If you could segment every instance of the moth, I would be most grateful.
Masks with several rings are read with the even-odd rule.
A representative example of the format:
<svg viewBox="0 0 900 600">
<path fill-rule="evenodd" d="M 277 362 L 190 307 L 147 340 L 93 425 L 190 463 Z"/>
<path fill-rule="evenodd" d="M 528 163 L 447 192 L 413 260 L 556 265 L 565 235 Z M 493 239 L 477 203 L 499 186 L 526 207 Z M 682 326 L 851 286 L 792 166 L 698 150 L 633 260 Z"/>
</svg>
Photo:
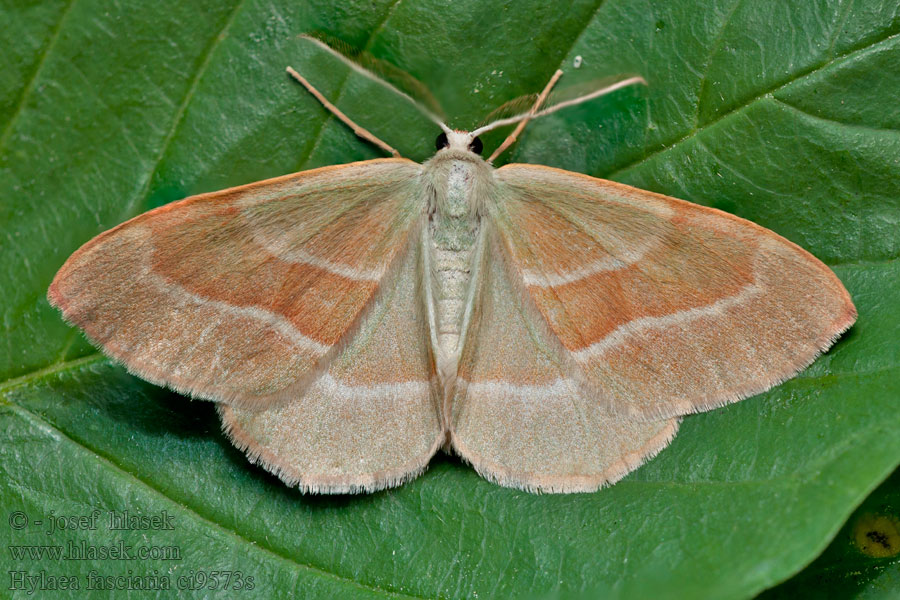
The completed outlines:
<svg viewBox="0 0 900 600">
<path fill-rule="evenodd" d="M 838 278 L 813 255 L 769 230 L 725 212 L 573 172 L 531 164 L 490 165 L 540 110 L 558 72 L 528 112 L 467 132 L 440 125 L 436 154 L 422 165 L 405 158 L 340 112 L 299 74 L 289 69 L 326 107 L 363 137 L 396 156 L 310 170 L 186 199 L 147 212 L 93 238 L 71 256 L 57 274 L 48 291 L 49 301 L 108 355 L 144 379 L 217 404 L 226 434 L 252 460 L 304 492 L 359 493 L 395 486 L 419 475 L 439 448 L 456 453 L 492 482 L 536 492 L 588 492 L 616 481 L 660 451 L 674 438 L 683 415 L 709 410 L 764 391 L 807 366 L 856 320 L 854 304 Z M 480 133 L 516 122 L 518 127 L 487 161 L 481 157 Z M 592 97 L 639 81 L 625 80 L 593 93 Z"/>
</svg>

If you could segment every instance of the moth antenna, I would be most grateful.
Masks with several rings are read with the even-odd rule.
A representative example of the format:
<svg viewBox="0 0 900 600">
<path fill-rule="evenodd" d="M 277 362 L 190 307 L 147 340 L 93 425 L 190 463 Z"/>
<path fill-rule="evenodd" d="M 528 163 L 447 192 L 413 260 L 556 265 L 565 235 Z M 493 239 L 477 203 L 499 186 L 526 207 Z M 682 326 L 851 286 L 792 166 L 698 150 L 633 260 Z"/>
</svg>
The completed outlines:
<svg viewBox="0 0 900 600">
<path fill-rule="evenodd" d="M 647 81 L 641 76 L 631 76 L 598 89 L 590 93 L 567 100 L 556 103 L 554 105 L 537 112 L 533 117 L 536 118 L 551 114 L 563 108 L 579 104 L 610 93 L 617 90 L 633 85 L 648 85 Z"/>
<path fill-rule="evenodd" d="M 528 113 L 520 120 L 518 125 L 514 130 L 492 154 L 487 160 L 488 164 L 492 162 L 504 151 L 516 141 L 518 136 L 525 127 L 530 119 L 535 116 L 551 90 L 562 75 L 563 71 L 558 69 L 553 75 L 541 93 Z M 487 129 L 481 128 L 472 133 L 473 137 Z"/>
<path fill-rule="evenodd" d="M 444 117 L 443 112 L 438 102 L 425 85 L 408 73 L 387 62 L 379 60 L 367 53 L 354 49 L 344 42 L 323 33 L 314 32 L 307 34 L 301 34 L 300 38 L 315 44 L 341 61 L 356 72 L 374 81 L 410 102 L 413 106 L 434 123 L 439 125 Z M 402 90 L 397 84 L 403 85 Z"/>
<path fill-rule="evenodd" d="M 287 71 L 291 76 L 299 82 L 328 110 L 340 120 L 351 128 L 356 135 L 363 139 L 368 141 L 389 153 L 395 157 L 401 157 L 400 153 L 395 149 L 364 128 L 358 125 L 327 99 L 310 83 L 294 69 L 288 66 Z"/>
<path fill-rule="evenodd" d="M 525 122 L 551 114 L 561 109 L 588 101 L 628 86 L 640 84 L 647 85 L 646 79 L 639 76 L 629 76 L 598 88 L 588 93 L 571 98 L 557 101 L 557 97 L 570 95 L 572 90 L 565 90 L 561 92 L 554 92 L 549 99 L 540 100 L 532 103 L 539 108 L 535 111 L 529 111 L 493 121 L 473 131 L 472 135 L 478 135 L 497 128 L 516 123 L 521 124 L 513 133 L 516 137 L 524 127 L 521 123 Z M 511 142 L 507 143 L 492 154 L 489 160 L 493 160 L 515 140 Z M 515 100 L 508 104 L 520 105 L 524 97 Z M 509 107 L 505 105 L 496 111 L 507 112 Z M 541 110 L 540 106 L 548 106 Z"/>
</svg>

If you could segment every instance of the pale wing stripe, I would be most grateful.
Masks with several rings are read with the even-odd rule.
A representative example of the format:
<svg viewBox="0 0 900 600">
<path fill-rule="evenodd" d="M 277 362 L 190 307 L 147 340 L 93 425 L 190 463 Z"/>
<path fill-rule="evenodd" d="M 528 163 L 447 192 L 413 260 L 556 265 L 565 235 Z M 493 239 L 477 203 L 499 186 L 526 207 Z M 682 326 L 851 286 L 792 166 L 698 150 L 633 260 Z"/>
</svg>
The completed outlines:
<svg viewBox="0 0 900 600">
<path fill-rule="evenodd" d="M 256 243 L 272 255 L 286 262 L 294 264 L 308 264 L 354 281 L 373 282 L 379 282 L 386 272 L 386 265 L 376 269 L 358 269 L 315 256 L 299 248 L 285 249 L 278 244 L 274 244 L 261 235 L 254 234 L 253 238 Z"/>
<path fill-rule="evenodd" d="M 572 381 L 559 377 L 550 384 L 532 385 L 520 385 L 502 381 L 469 382 L 462 378 L 458 378 L 457 381 L 461 388 L 472 394 L 485 395 L 489 397 L 498 397 L 514 395 L 537 399 L 551 397 L 555 398 L 571 392 Z"/>
<path fill-rule="evenodd" d="M 248 317 L 269 325 L 298 347 L 311 350 L 321 355 L 325 354 L 331 346 L 322 344 L 303 335 L 284 317 L 273 312 L 256 307 L 240 307 L 221 301 L 213 300 L 194 294 L 175 284 L 170 283 L 156 273 L 148 272 L 147 276 L 154 285 L 163 292 L 176 297 L 183 304 L 191 303 L 210 307 L 233 316 L 242 317 Z"/>
<path fill-rule="evenodd" d="M 266 324 L 270 326 L 298 347 L 310 350 L 320 355 L 324 355 L 331 346 L 322 344 L 305 336 L 298 331 L 289 320 L 279 314 L 256 307 L 240 307 L 221 301 L 209 299 L 190 292 L 178 285 L 170 282 L 152 270 L 148 258 L 141 262 L 141 269 L 143 277 L 163 293 L 175 298 L 182 304 L 194 304 L 210 307 L 225 313 L 239 317 L 248 317 Z M 153 244 L 150 231 L 140 228 L 143 241 L 150 248 L 141 256 L 148 257 L 153 255 Z"/>
<path fill-rule="evenodd" d="M 737 294 L 716 301 L 708 305 L 679 311 L 664 316 L 654 317 L 643 317 L 624 323 L 598 341 L 583 349 L 573 353 L 576 360 L 583 363 L 596 358 L 605 352 L 623 343 L 632 335 L 652 329 L 659 329 L 674 325 L 682 325 L 699 318 L 710 316 L 720 316 L 727 310 L 743 303 L 760 294 L 764 291 L 762 286 L 755 282 L 744 285 Z"/>
<path fill-rule="evenodd" d="M 325 373 L 317 382 L 322 386 L 326 392 L 333 394 L 340 398 L 358 400 L 373 400 L 387 396 L 400 397 L 419 397 L 430 393 L 431 383 L 426 380 L 416 380 L 367 386 L 361 385 L 357 386 L 344 384 L 337 380 L 329 373 Z"/>
<path fill-rule="evenodd" d="M 610 256 L 564 273 L 556 274 L 548 274 L 530 269 L 523 270 L 523 281 L 525 285 L 537 287 L 556 287 L 575 282 L 598 273 L 620 270 L 640 261 L 656 243 L 650 243 L 628 252 L 624 259 Z"/>
</svg>

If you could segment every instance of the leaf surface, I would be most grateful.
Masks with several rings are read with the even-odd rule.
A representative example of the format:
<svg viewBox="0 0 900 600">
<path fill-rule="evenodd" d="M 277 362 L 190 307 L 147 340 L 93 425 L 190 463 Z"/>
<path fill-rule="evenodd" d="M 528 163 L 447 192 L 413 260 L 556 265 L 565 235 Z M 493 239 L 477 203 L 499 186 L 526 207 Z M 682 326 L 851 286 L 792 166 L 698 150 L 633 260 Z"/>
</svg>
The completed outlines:
<svg viewBox="0 0 900 600">
<path fill-rule="evenodd" d="M 85 544 L 178 549 L 178 558 L 129 561 L 68 561 L 7 555 L 7 570 L 78 576 L 83 592 L 93 568 L 100 575 L 164 575 L 204 597 L 199 572 L 241 571 L 244 597 L 492 597 L 531 594 L 633 598 L 747 598 L 791 576 L 819 554 L 855 507 L 900 463 L 900 259 L 900 21 L 897 4 L 854 1 L 781 2 L 613 0 L 563 3 L 417 0 L 366 2 L 163 2 L 111 5 L 94 0 L 11 6 L 0 13 L 5 51 L 0 58 L 0 298 L 4 337 L 0 349 L 0 508 L 29 517 L 26 529 L 6 529 L 9 546 Z M 567 70 L 561 86 L 589 82 L 622 73 L 640 73 L 650 82 L 536 121 L 504 160 L 543 163 L 612 179 L 733 212 L 786 236 L 830 264 L 855 298 L 860 320 L 829 353 L 786 384 L 739 404 L 686 419 L 672 447 L 613 487 L 591 495 L 537 496 L 489 484 L 456 459 L 438 456 L 424 476 L 395 490 L 355 497 L 302 496 L 249 463 L 222 435 L 213 408 L 144 383 L 101 357 L 46 304 L 45 288 L 68 255 L 90 238 L 136 214 L 175 199 L 316 166 L 379 157 L 285 75 L 285 66 L 295 66 L 354 119 L 415 160 L 427 159 L 438 131 L 408 104 L 297 37 L 307 31 L 323 31 L 407 72 L 431 90 L 455 127 L 473 127 L 491 110 L 516 96 L 539 91 L 557 67 Z M 86 515 L 96 510 L 172 516 L 173 530 L 113 531 L 106 526 L 45 534 L 32 522 L 48 515 Z"/>
</svg>

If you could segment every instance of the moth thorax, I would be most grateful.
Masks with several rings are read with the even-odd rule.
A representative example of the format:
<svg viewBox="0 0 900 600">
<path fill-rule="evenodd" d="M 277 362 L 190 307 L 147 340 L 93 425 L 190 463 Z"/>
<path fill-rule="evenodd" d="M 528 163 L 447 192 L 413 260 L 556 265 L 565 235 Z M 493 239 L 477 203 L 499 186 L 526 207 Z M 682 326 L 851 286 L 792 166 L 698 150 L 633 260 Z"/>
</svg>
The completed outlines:
<svg viewBox="0 0 900 600">
<path fill-rule="evenodd" d="M 447 179 L 444 197 L 439 199 L 438 209 L 443 217 L 462 218 L 474 213 L 476 170 L 476 165 L 468 161 L 455 160 L 450 164 L 447 174 Z"/>
</svg>

